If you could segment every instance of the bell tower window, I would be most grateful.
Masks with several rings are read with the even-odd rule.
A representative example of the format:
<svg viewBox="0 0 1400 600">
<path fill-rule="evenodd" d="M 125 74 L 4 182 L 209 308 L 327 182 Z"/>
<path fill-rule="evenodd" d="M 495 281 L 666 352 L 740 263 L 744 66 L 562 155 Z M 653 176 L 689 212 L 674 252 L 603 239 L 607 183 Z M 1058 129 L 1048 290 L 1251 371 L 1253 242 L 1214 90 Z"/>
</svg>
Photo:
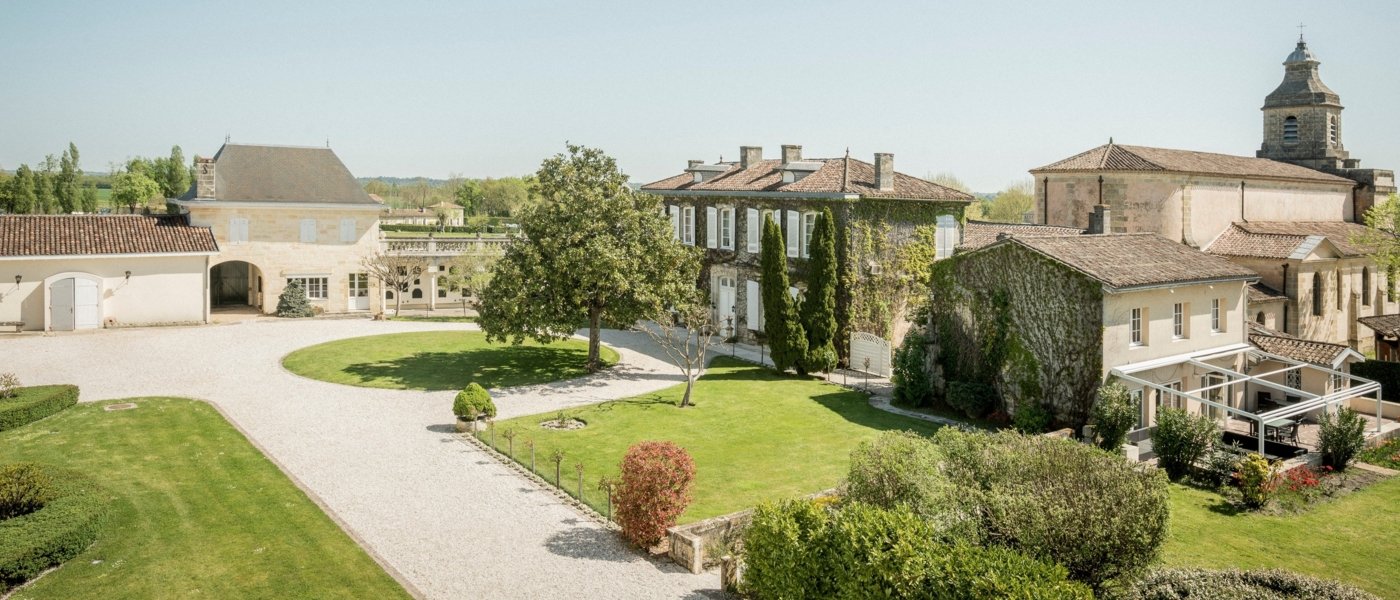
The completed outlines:
<svg viewBox="0 0 1400 600">
<path fill-rule="evenodd" d="M 1282 138 L 1285 143 L 1295 143 L 1299 140 L 1298 131 L 1298 119 L 1293 116 L 1288 116 L 1283 123 Z"/>
<path fill-rule="evenodd" d="M 1338 124 L 1337 115 L 1329 115 L 1328 120 L 1328 137 L 1329 145 L 1334 147 L 1338 145 Z"/>
</svg>

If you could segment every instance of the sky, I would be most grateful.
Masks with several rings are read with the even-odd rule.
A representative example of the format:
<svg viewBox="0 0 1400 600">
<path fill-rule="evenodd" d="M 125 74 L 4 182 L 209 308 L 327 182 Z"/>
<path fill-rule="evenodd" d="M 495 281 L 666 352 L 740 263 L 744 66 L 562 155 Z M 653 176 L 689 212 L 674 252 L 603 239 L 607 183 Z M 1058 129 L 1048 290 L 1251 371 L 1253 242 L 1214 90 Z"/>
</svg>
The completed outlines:
<svg viewBox="0 0 1400 600">
<path fill-rule="evenodd" d="M 782 144 L 800 144 L 809 158 L 893 152 L 896 170 L 918 176 L 952 172 L 979 192 L 997 191 L 1039 167 L 1107 142 L 1251 155 L 1260 147 L 1262 98 L 1277 86 L 1302 24 L 1325 81 L 1343 99 L 1343 143 L 1363 167 L 1400 168 L 1399 1 L 1077 2 L 726 2 L 547 2 L 516 0 L 489 2 L 51 2 L 0 0 L 0 168 L 36 163 L 76 142 L 86 171 L 104 171 L 130 157 L 164 155 L 177 143 L 188 156 L 214 154 L 227 136 L 233 142 L 331 146 L 356 176 L 498 177 L 528 173 L 570 141 L 605 149 L 635 181 L 648 182 L 681 172 L 688 159 L 737 159 L 740 145 L 760 145 L 773 158 Z"/>
</svg>

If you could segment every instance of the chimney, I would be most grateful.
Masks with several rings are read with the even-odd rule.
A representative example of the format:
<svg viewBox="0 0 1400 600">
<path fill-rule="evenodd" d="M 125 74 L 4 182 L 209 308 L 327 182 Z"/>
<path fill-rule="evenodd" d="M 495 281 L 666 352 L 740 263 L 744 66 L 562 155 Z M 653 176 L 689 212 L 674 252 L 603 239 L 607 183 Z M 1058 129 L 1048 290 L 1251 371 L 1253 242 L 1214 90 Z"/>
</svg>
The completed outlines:
<svg viewBox="0 0 1400 600">
<path fill-rule="evenodd" d="M 877 188 L 882 191 L 890 191 L 894 189 L 894 178 L 893 157 L 893 153 L 876 153 L 874 165 L 875 183 Z"/>
<path fill-rule="evenodd" d="M 1111 210 L 1107 205 L 1099 204 L 1094 206 L 1094 209 L 1089 218 L 1089 223 L 1088 234 L 1102 234 L 1111 233 Z"/>
<path fill-rule="evenodd" d="M 196 165 L 196 172 L 195 179 L 196 183 L 195 198 L 206 198 L 211 199 L 215 198 L 215 163 L 213 158 L 196 157 L 195 161 Z"/>
<path fill-rule="evenodd" d="M 704 164 L 703 160 L 696 159 L 688 160 L 687 170 L 693 169 L 696 165 Z"/>
<path fill-rule="evenodd" d="M 762 161 L 762 146 L 741 146 L 740 151 L 741 160 L 740 161 L 740 168 L 746 169 Z"/>
<path fill-rule="evenodd" d="M 782 145 L 781 150 L 782 162 L 785 164 L 802 161 L 801 145 Z"/>
</svg>

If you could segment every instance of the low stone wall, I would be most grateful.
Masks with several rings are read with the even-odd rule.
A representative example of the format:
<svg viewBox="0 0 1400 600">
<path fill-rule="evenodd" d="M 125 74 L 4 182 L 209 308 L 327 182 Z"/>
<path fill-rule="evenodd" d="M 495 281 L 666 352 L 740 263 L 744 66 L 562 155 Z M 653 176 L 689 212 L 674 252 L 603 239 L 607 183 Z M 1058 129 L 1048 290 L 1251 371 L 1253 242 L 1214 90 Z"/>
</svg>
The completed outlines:
<svg viewBox="0 0 1400 600">
<path fill-rule="evenodd" d="M 746 510 L 668 529 L 669 550 L 668 554 L 675 563 L 695 573 L 702 573 L 708 567 L 719 563 L 722 556 L 707 556 L 707 550 L 713 547 L 723 545 L 726 540 L 734 540 L 747 528 L 752 519 L 753 509 Z M 810 499 L 836 495 L 837 487 L 806 496 Z"/>
</svg>

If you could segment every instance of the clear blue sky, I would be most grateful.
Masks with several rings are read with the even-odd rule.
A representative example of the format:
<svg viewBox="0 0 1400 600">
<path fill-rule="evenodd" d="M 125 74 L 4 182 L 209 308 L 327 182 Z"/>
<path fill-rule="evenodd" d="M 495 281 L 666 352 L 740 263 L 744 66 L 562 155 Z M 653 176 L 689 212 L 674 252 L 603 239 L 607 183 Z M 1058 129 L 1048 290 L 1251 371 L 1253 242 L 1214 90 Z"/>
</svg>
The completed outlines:
<svg viewBox="0 0 1400 600">
<path fill-rule="evenodd" d="M 1344 145 L 1368 167 L 1400 168 L 1400 1 L 1113 2 L 604 2 L 552 3 L 528 1 L 413 3 L 249 2 L 0 2 L 0 165 L 9 170 L 77 142 L 86 170 L 101 170 L 132 155 L 164 155 L 176 143 L 189 155 L 215 153 L 227 133 L 235 142 L 322 145 L 327 141 L 358 176 L 502 176 L 530 172 L 567 140 L 603 148 L 636 180 L 649 181 L 680 172 L 688 158 L 737 158 L 739 145 L 763 145 L 772 157 L 783 143 L 803 144 L 808 156 L 894 152 L 896 169 L 915 175 L 951 171 L 980 191 L 994 191 L 1037 167 L 1107 141 L 1252 155 L 1259 146 L 1262 98 L 1278 84 L 1302 22 L 1327 84 L 1343 98 Z"/>
</svg>

